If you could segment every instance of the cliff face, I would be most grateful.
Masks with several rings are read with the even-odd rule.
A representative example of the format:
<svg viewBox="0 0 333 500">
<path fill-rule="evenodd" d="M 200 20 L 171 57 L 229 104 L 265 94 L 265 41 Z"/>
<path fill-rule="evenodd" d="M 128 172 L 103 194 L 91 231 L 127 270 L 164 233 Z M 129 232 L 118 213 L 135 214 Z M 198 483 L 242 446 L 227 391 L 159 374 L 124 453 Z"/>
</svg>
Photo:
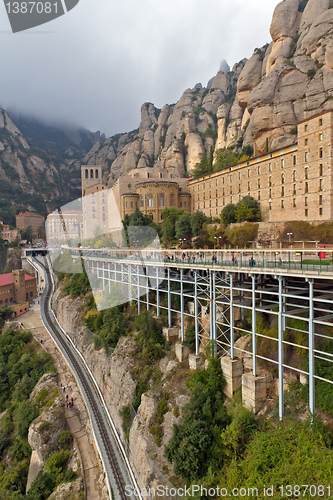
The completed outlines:
<svg viewBox="0 0 333 500">
<path fill-rule="evenodd" d="M 73 157 L 84 154 L 100 136 L 85 131 L 81 136 L 78 130 L 68 137 L 58 129 L 43 126 L 36 121 L 30 122 L 22 118 L 14 120 L 21 125 L 26 135 L 15 125 L 12 119 L 6 111 L 0 109 L 0 180 L 1 184 L 0 197 L 0 219 L 8 224 L 15 225 L 14 212 L 21 210 L 30 210 L 45 214 L 60 205 L 76 197 L 80 194 L 79 188 L 80 178 L 79 170 L 73 162 Z M 41 146 L 47 148 L 42 150 Z"/>
<path fill-rule="evenodd" d="M 172 467 L 164 456 L 164 447 L 172 436 L 174 423 L 180 423 L 182 417 L 174 414 L 173 409 L 176 405 L 180 409 L 190 398 L 177 385 L 171 375 L 180 365 L 173 358 L 167 357 L 161 360 L 159 366 L 162 376 L 162 383 L 160 388 L 155 388 L 142 395 L 141 402 L 136 414 L 132 411 L 133 419 L 128 439 L 129 458 L 139 484 L 140 488 L 156 488 L 158 484 L 167 485 L 166 477 L 161 471 L 171 471 Z M 137 383 L 133 375 L 136 368 L 134 353 L 137 347 L 135 340 L 130 337 L 124 337 L 120 339 L 111 357 L 106 355 L 104 349 L 95 350 L 92 336 L 87 335 L 82 316 L 82 299 L 73 300 L 68 297 L 61 297 L 61 292 L 58 288 L 53 299 L 53 305 L 60 323 L 70 336 L 74 338 L 74 329 L 76 333 L 76 344 L 86 359 L 95 377 L 102 392 L 108 408 L 123 443 L 127 443 L 119 412 L 123 406 L 131 405 L 135 397 Z M 161 389 L 170 395 L 169 404 L 169 410 L 164 416 L 163 427 L 163 434 L 161 446 L 156 445 L 154 436 L 150 433 L 150 429 L 154 422 Z"/>
<path fill-rule="evenodd" d="M 109 184 L 113 184 L 118 177 L 135 168 L 155 165 L 174 169 L 180 175 L 188 175 L 204 153 L 208 156 L 212 146 L 215 150 L 232 146 L 239 151 L 246 145 L 252 145 L 257 155 L 293 144 L 296 136 L 293 132 L 297 122 L 313 114 L 331 107 L 333 84 L 333 7 L 331 0 L 283 0 L 275 9 L 270 30 L 272 39 L 270 44 L 255 50 L 251 58 L 242 60 L 226 74 L 221 71 L 209 83 L 208 88 L 197 85 L 192 89 L 187 89 L 175 105 L 166 105 L 160 110 L 150 103 L 145 103 L 141 110 L 141 122 L 138 130 L 97 143 L 84 159 L 84 163 L 104 165 L 105 169 L 110 171 Z"/>
</svg>

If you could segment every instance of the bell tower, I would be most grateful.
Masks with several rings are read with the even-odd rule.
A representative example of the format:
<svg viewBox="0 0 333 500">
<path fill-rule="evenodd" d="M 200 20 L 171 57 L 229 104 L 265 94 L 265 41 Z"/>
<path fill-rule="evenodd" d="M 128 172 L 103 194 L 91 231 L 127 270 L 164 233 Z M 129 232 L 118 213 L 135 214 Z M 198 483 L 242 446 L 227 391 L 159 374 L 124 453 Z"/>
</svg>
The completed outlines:
<svg viewBox="0 0 333 500">
<path fill-rule="evenodd" d="M 82 196 L 85 196 L 87 188 L 98 184 L 102 184 L 102 167 L 93 165 L 93 166 L 86 165 L 82 165 L 81 168 L 81 178 Z"/>
</svg>

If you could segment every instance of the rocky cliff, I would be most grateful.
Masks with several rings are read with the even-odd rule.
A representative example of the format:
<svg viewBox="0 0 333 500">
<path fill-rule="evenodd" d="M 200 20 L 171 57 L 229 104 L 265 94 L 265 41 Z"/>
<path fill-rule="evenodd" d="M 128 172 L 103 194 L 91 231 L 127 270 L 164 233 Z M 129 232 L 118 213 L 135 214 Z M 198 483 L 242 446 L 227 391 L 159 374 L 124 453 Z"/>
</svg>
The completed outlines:
<svg viewBox="0 0 333 500">
<path fill-rule="evenodd" d="M 100 134 L 95 135 L 86 131 L 82 132 L 73 130 L 63 131 L 45 126 L 38 122 L 16 117 L 15 122 L 22 126 L 27 136 L 23 134 L 6 111 L 0 109 L 0 180 L 1 184 L 0 197 L 0 219 L 8 224 L 15 225 L 14 213 L 20 210 L 31 210 L 44 214 L 80 195 L 80 171 L 71 160 L 76 157 L 80 157 L 88 151 L 96 140 L 100 138 Z"/>
<path fill-rule="evenodd" d="M 164 446 L 171 437 L 174 423 L 179 423 L 181 419 L 179 411 L 189 399 L 187 389 L 184 384 L 184 376 L 181 378 L 181 371 L 185 372 L 183 365 L 177 362 L 171 353 L 160 361 L 161 383 L 154 386 L 154 390 L 149 390 L 142 396 L 140 405 L 136 413 L 132 410 L 133 421 L 127 438 L 123 428 L 123 421 L 119 413 L 122 407 L 132 404 L 136 394 L 136 386 L 135 373 L 136 367 L 134 354 L 137 347 L 135 340 L 131 337 L 124 337 L 120 339 L 115 350 L 112 355 L 106 356 L 104 349 L 95 350 L 93 337 L 88 335 L 83 321 L 82 312 L 83 301 L 62 296 L 60 288 L 53 297 L 53 307 L 62 326 L 73 339 L 75 329 L 77 346 L 83 354 L 95 376 L 121 439 L 129 451 L 129 458 L 139 484 L 141 488 L 156 488 L 157 484 L 167 484 L 167 475 L 171 473 L 172 467 L 164 456 Z M 162 425 L 163 433 L 161 445 L 157 445 L 154 436 L 150 431 L 156 417 L 156 408 L 163 392 L 168 392 L 169 396 L 168 406 L 169 410 L 164 416 L 164 420 Z"/>
<path fill-rule="evenodd" d="M 45 374 L 40 380 L 31 394 L 30 398 L 35 404 L 39 396 L 39 403 L 42 395 L 49 397 L 49 402 L 42 410 L 38 418 L 33 421 L 29 428 L 28 439 L 30 445 L 32 449 L 26 490 L 28 491 L 39 472 L 43 470 L 46 462 L 49 456 L 56 451 L 60 449 L 58 442 L 61 433 L 67 429 L 62 401 L 59 395 L 56 380 L 56 375 L 52 374 Z M 83 473 L 78 449 L 74 443 L 68 465 L 68 469 L 71 469 L 77 473 L 77 478 L 74 482 L 61 483 L 50 497 L 55 500 L 64 500 L 67 498 L 75 499 L 80 498 L 83 493 Z"/>
<path fill-rule="evenodd" d="M 211 148 L 217 149 L 231 147 L 239 151 L 246 145 L 252 145 L 257 155 L 293 144 L 296 140 L 295 129 L 297 122 L 332 105 L 333 75 L 333 2 L 329 0 L 283 0 L 275 9 L 270 30 L 272 41 L 263 47 L 255 50 L 249 60 L 243 59 L 229 71 L 226 64 L 221 65 L 221 69 L 204 89 L 199 83 L 193 89 L 187 89 L 176 104 L 166 105 L 160 110 L 151 103 L 145 103 L 141 110 L 141 122 L 138 130 L 98 142 L 84 159 L 84 163 L 102 165 L 110 172 L 109 181 L 110 187 L 118 177 L 135 168 L 154 165 L 175 169 L 179 175 L 188 175 L 204 153 L 208 156 Z"/>
</svg>

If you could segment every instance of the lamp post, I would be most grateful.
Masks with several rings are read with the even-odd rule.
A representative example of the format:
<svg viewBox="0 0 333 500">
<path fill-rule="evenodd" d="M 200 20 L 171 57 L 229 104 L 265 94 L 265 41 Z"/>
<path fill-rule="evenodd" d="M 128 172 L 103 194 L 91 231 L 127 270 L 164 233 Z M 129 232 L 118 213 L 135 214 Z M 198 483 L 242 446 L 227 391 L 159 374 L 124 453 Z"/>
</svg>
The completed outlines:
<svg viewBox="0 0 333 500">
<path fill-rule="evenodd" d="M 288 232 L 287 235 L 289 239 L 289 243 L 291 243 L 291 236 L 294 234 L 292 232 Z"/>
<path fill-rule="evenodd" d="M 179 239 L 181 247 L 186 241 L 186 238 L 181 238 Z"/>
<path fill-rule="evenodd" d="M 222 236 L 214 236 L 215 241 L 216 239 L 214 247 L 215 250 L 216 245 L 219 245 L 220 243 L 221 238 L 222 240 Z"/>
</svg>

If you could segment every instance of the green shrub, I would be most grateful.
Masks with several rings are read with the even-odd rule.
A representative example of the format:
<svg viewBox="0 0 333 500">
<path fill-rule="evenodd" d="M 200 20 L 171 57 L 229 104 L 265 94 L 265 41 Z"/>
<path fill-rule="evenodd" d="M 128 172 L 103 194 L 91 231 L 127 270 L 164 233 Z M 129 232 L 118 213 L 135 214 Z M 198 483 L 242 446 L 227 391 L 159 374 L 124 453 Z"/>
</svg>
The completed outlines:
<svg viewBox="0 0 333 500">
<path fill-rule="evenodd" d="M 240 226 L 236 226 L 232 228 L 228 228 L 226 231 L 227 238 L 231 245 L 236 246 L 240 248 L 246 248 L 249 244 L 251 242 L 255 240 L 257 236 L 258 232 L 258 224 L 247 222 Z"/>
<path fill-rule="evenodd" d="M 17 423 L 17 429 L 19 437 L 24 438 L 27 436 L 29 427 L 32 422 L 38 415 L 38 411 L 36 407 L 30 400 L 26 400 L 19 404 L 16 415 Z"/>
<path fill-rule="evenodd" d="M 73 440 L 73 438 L 71 432 L 67 430 L 63 430 L 60 434 L 58 440 L 58 445 L 63 448 L 67 449 L 71 447 Z"/>
<path fill-rule="evenodd" d="M 189 323 L 186 329 L 185 336 L 185 338 L 183 344 L 192 350 L 195 350 L 196 346 L 195 326 L 196 325 L 190 324 Z"/>
<path fill-rule="evenodd" d="M 314 68 L 310 69 L 309 69 L 307 73 L 308 78 L 311 80 L 313 79 L 316 73 L 316 69 Z"/>
<path fill-rule="evenodd" d="M 39 425 L 38 430 L 39 433 L 43 433 L 49 430 L 51 426 L 50 422 L 46 421 L 44 421 Z"/>
<path fill-rule="evenodd" d="M 216 468 L 223 465 L 224 457 L 221 439 L 221 431 L 231 422 L 223 403 L 224 399 L 223 391 L 224 381 L 222 373 L 220 359 L 211 358 L 207 370 L 198 371 L 189 378 L 186 385 L 190 388 L 191 392 L 190 402 L 183 407 L 184 420 L 182 425 L 174 425 L 173 435 L 165 449 L 167 459 L 174 464 L 174 472 L 185 479 L 196 480 L 204 476 L 210 467 Z"/>
</svg>

